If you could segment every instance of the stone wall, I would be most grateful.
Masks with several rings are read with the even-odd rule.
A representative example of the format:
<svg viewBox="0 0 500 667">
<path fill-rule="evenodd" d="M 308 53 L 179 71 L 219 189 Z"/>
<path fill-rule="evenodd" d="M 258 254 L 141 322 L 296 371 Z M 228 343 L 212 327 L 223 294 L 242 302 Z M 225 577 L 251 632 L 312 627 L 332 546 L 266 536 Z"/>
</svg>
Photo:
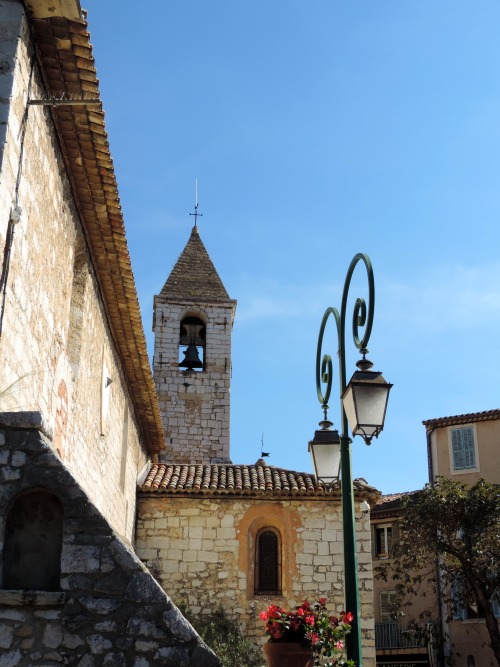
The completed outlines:
<svg viewBox="0 0 500 667">
<path fill-rule="evenodd" d="M 204 303 L 201 309 L 199 304 L 186 301 L 181 303 L 166 302 L 163 296 L 155 296 L 154 330 L 155 334 L 154 375 L 165 432 L 166 449 L 164 454 L 165 460 L 183 463 L 206 463 L 229 462 L 230 442 L 230 388 L 231 366 L 231 337 L 234 314 L 234 305 Z M 205 368 L 202 372 L 184 371 L 179 366 L 179 340 L 180 322 L 187 314 L 199 316 L 206 324 Z"/>
<path fill-rule="evenodd" d="M 16 495 L 31 489 L 46 489 L 55 495 L 63 505 L 64 514 L 61 565 L 61 590 L 53 592 L 44 591 L 0 590 L 0 666 L 71 665 L 89 667 L 101 665 L 136 667 L 159 665 L 166 667 L 215 667 L 220 664 L 130 548 L 119 538 L 58 458 L 39 429 L 43 429 L 39 414 L 25 414 L 16 418 L 25 424 L 25 428 L 11 428 L 0 422 L 0 560 L 4 554 L 3 543 L 6 516 Z"/>
<path fill-rule="evenodd" d="M 128 390 L 109 328 L 97 281 L 53 126 L 49 107 L 27 105 L 28 97 L 39 99 L 46 96 L 34 56 L 22 2 L 15 0 L 0 0 L 1 42 L 0 106 L 2 127 L 6 135 L 0 177 L 0 262 L 9 268 L 5 308 L 0 341 L 0 411 L 35 410 L 42 413 L 44 421 L 54 435 L 51 445 L 117 532 L 130 541 L 133 535 L 137 473 L 147 460 L 140 446 L 138 429 Z M 22 209 L 21 221 L 14 225 L 9 222 L 11 209 L 17 205 Z M 14 234 L 9 262 L 6 253 L 6 240 L 9 228 Z M 113 381 L 105 388 L 106 376 Z"/>
<path fill-rule="evenodd" d="M 143 494 L 139 494 L 136 552 L 177 604 L 186 604 L 195 615 L 221 607 L 243 624 L 245 635 L 260 643 L 264 641 L 263 624 L 257 615 L 270 604 L 275 603 L 292 608 L 306 599 L 315 600 L 326 596 L 332 613 L 343 610 L 343 555 L 342 524 L 339 499 L 310 499 L 303 497 L 290 499 L 211 497 Z M 270 525 L 279 530 L 282 540 L 282 597 L 254 595 L 254 547 L 257 530 Z M 373 602 L 370 529 L 368 515 L 357 521 L 360 596 L 362 613 L 364 666 L 371 667 L 375 664 Z M 358 506 L 355 514 L 362 516 Z"/>
<path fill-rule="evenodd" d="M 2 0 L 0 3 L 0 170 L 2 165 L 2 160 L 7 134 L 7 128 L 10 104 L 10 99 L 13 83 L 13 65 L 18 40 L 20 35 L 23 10 L 22 4 L 18 2 L 6 2 Z"/>
</svg>

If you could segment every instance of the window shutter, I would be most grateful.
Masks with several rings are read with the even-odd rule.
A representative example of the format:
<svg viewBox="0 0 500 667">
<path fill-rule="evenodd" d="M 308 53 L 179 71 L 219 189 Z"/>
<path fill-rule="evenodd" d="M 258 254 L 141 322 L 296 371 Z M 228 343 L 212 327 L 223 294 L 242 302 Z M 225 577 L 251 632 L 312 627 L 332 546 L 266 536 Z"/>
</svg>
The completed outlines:
<svg viewBox="0 0 500 667">
<path fill-rule="evenodd" d="M 454 429 L 452 431 L 452 440 L 453 466 L 455 470 L 468 469 L 476 467 L 473 430 L 470 426 L 466 428 Z"/>
<path fill-rule="evenodd" d="M 384 623 L 389 623 L 394 621 L 393 617 L 393 607 L 395 602 L 396 596 L 396 591 L 384 591 L 380 593 L 381 615 L 381 621 Z"/>
<path fill-rule="evenodd" d="M 395 521 L 392 525 L 392 545 L 391 552 L 393 551 L 395 547 L 399 546 L 400 538 L 399 522 Z"/>
</svg>

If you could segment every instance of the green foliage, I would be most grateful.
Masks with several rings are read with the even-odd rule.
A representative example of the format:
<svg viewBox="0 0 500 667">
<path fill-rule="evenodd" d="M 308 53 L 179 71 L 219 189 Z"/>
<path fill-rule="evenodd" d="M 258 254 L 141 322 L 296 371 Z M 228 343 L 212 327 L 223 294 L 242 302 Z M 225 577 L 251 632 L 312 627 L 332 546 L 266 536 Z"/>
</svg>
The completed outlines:
<svg viewBox="0 0 500 667">
<path fill-rule="evenodd" d="M 500 484 L 492 484 L 482 480 L 471 486 L 447 478 L 439 477 L 420 492 L 408 496 L 404 502 L 400 522 L 400 543 L 393 549 L 394 560 L 376 569 L 376 577 L 385 579 L 392 578 L 396 583 L 399 604 L 413 595 L 423 595 L 429 582 L 436 591 L 438 585 L 449 610 L 449 621 L 453 615 L 452 590 L 459 581 L 463 602 L 476 605 L 484 615 L 490 638 L 490 644 L 500 666 L 500 635 L 491 604 L 492 597 L 500 588 Z"/>
<path fill-rule="evenodd" d="M 183 614 L 196 630 L 205 643 L 214 651 L 221 661 L 222 667 L 260 667 L 265 662 L 260 647 L 243 636 L 238 622 L 229 618 L 222 608 L 205 615 L 195 616 L 186 608 L 178 605 Z"/>
</svg>

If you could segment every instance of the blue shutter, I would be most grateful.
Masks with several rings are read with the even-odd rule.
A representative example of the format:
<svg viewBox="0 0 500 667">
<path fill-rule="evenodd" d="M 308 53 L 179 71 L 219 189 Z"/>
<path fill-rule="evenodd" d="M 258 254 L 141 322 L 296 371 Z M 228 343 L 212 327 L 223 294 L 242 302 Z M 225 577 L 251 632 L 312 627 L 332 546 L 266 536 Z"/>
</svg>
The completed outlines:
<svg viewBox="0 0 500 667">
<path fill-rule="evenodd" d="M 470 469 L 476 467 L 473 429 L 469 426 L 468 428 L 452 429 L 452 436 L 453 466 L 455 470 Z"/>
</svg>

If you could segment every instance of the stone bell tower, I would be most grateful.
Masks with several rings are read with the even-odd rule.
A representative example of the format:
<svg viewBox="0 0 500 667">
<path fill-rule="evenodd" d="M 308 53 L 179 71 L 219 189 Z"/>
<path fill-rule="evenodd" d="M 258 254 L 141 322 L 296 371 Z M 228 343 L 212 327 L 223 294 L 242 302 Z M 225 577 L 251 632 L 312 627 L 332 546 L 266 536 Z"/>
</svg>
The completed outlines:
<svg viewBox="0 0 500 667">
<path fill-rule="evenodd" d="M 154 296 L 153 330 L 155 338 L 153 370 L 164 428 L 166 450 L 162 456 L 166 461 L 180 463 L 230 463 L 230 388 L 231 366 L 231 335 L 237 301 L 230 298 L 201 240 L 196 223 L 185 247 L 159 295 Z"/>
</svg>

